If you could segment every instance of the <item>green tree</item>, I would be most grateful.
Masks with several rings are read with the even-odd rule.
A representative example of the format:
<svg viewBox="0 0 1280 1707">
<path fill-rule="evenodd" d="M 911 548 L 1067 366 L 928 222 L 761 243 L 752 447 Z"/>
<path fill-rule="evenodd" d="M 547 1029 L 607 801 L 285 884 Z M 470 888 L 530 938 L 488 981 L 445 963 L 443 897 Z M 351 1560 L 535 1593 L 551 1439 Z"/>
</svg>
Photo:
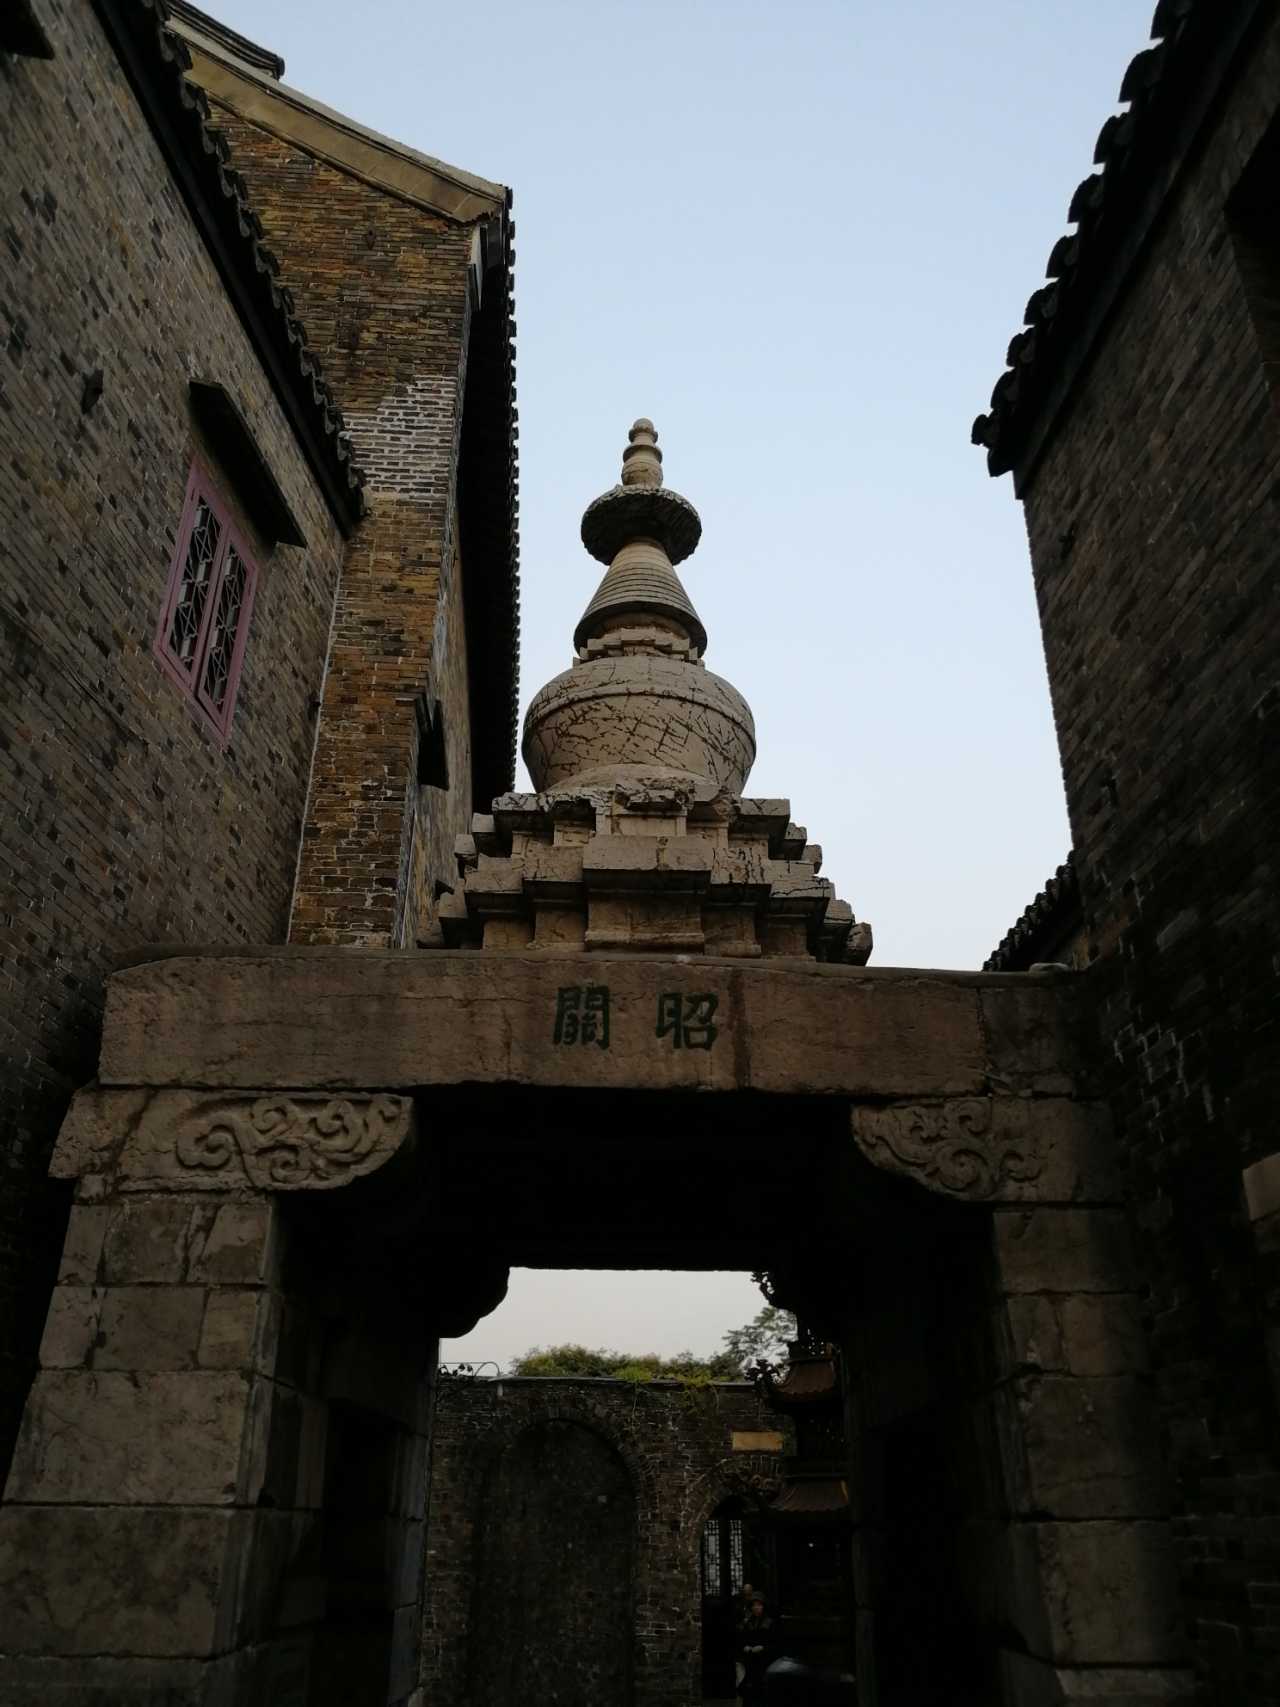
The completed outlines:
<svg viewBox="0 0 1280 1707">
<path fill-rule="evenodd" d="M 666 1358 L 654 1353 L 638 1354 L 566 1343 L 545 1348 L 535 1347 L 513 1361 L 507 1373 L 515 1376 L 595 1377 L 636 1381 L 679 1380 L 700 1382 L 744 1379 L 758 1360 L 773 1363 L 785 1361 L 787 1342 L 797 1336 L 796 1318 L 790 1311 L 766 1304 L 752 1321 L 725 1334 L 723 1349 L 709 1356 L 698 1356 L 687 1350 Z"/>
<path fill-rule="evenodd" d="M 658 1380 L 731 1380 L 739 1378 L 740 1365 L 728 1351 L 720 1352 L 709 1358 L 700 1358 L 688 1350 L 664 1359 L 656 1353 L 637 1354 L 571 1344 L 562 1344 L 545 1348 L 535 1347 L 513 1361 L 507 1373 L 516 1376 L 547 1376 L 625 1379 L 639 1382 Z"/>
<path fill-rule="evenodd" d="M 738 1372 L 745 1374 L 755 1362 L 777 1363 L 786 1360 L 788 1342 L 797 1338 L 797 1322 L 793 1313 L 773 1305 L 765 1305 L 750 1323 L 728 1332 L 724 1337 L 725 1353 L 733 1360 Z"/>
</svg>

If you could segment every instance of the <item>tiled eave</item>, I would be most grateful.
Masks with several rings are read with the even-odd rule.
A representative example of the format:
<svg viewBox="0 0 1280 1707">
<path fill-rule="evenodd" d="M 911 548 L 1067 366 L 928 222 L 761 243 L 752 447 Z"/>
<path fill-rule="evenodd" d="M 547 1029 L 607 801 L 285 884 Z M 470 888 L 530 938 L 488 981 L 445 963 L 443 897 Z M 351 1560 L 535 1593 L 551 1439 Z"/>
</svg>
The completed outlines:
<svg viewBox="0 0 1280 1707">
<path fill-rule="evenodd" d="M 166 0 L 171 24 L 181 30 L 184 25 L 200 30 L 242 61 L 276 80 L 283 79 L 286 63 L 279 55 L 242 35 L 220 21 L 183 0 Z"/>
<path fill-rule="evenodd" d="M 463 519 L 463 573 L 472 682 L 482 684 L 483 692 L 473 695 L 473 799 L 486 803 L 513 789 L 519 724 L 519 502 L 514 293 L 514 232 L 508 192 L 501 226 L 501 259 L 481 293 L 497 311 L 491 316 L 474 312 L 468 354 L 467 406 L 476 410 L 464 434 L 464 487 L 484 497 Z"/>
<path fill-rule="evenodd" d="M 1046 269 L 1047 283 L 1035 291 L 1026 306 L 1024 328 L 1014 336 L 988 412 L 975 420 L 971 439 L 986 448 L 991 475 L 1013 471 L 1020 492 L 1071 385 L 1090 356 L 1102 328 L 1156 222 L 1198 132 L 1214 110 L 1241 46 L 1275 0 L 1158 0 L 1152 24 L 1153 43 L 1129 64 L 1119 94 L 1127 109 L 1108 118 L 1099 135 L 1093 160 L 1100 169 L 1079 184 L 1067 213 L 1074 227 L 1053 246 Z"/>
<path fill-rule="evenodd" d="M 208 124 L 209 104 L 201 91 L 184 78 L 191 61 L 186 46 L 168 27 L 165 0 L 92 0 L 96 10 L 223 279 L 230 298 L 255 347 L 323 493 L 343 532 L 349 533 L 363 513 L 362 474 L 355 464 L 343 419 L 293 309 L 291 294 L 278 280 L 279 264 L 264 244 L 261 224 L 250 206 L 243 179 L 230 167 L 226 140 Z"/>
<path fill-rule="evenodd" d="M 1041 947 L 1060 938 L 1075 920 L 1080 908 L 1079 886 L 1073 853 L 1070 853 L 1033 902 L 1029 905 L 984 964 L 983 970 L 997 972 L 1024 970 L 1041 957 Z"/>
</svg>

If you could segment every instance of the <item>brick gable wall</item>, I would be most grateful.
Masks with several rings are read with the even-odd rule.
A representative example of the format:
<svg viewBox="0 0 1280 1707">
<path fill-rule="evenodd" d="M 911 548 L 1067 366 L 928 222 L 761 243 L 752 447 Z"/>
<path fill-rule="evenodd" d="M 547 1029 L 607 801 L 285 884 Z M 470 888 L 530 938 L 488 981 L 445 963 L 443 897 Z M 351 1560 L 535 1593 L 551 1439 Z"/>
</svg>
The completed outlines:
<svg viewBox="0 0 1280 1707">
<path fill-rule="evenodd" d="M 1141 1259 L 1165 1446 L 1174 1476 L 1183 1604 L 1207 1700 L 1245 1707 L 1280 1695 L 1280 1485 L 1276 1404 L 1265 1353 L 1279 1332 L 1280 1260 L 1259 1247 L 1246 1215 L 1241 1170 L 1280 1148 L 1275 1112 L 1280 1102 L 1280 717 L 1280 608 L 1280 422 L 1225 216 L 1226 201 L 1275 114 L 1280 83 L 1280 26 L 1272 20 L 1239 70 L 1225 107 L 1186 172 L 1026 492 L 1026 510 L 1051 685 L 1104 1039 L 1111 1053 Z"/>
<path fill-rule="evenodd" d="M 44 1181 L 49 1149 L 71 1091 L 94 1073 L 104 970 L 145 943 L 280 943 L 285 937 L 342 541 L 123 73 L 87 3 L 44 7 L 57 54 L 52 61 L 0 57 L 0 985 L 0 1474 L 34 1357 L 61 1235 L 59 1204 Z M 191 422 L 186 386 L 195 375 L 220 382 L 236 397 L 309 542 L 306 549 L 266 546 L 241 513 L 261 571 L 233 727 L 225 751 L 202 729 L 151 653 L 192 456 L 199 451 L 235 506 L 233 489 Z M 84 410 L 86 375 L 102 370 L 101 397 Z"/>
<path fill-rule="evenodd" d="M 216 122 L 224 130 L 341 404 L 366 481 L 368 514 L 349 544 L 338 603 L 291 934 L 296 943 L 410 947 L 433 920 L 436 884 L 456 881 L 453 838 L 468 829 L 472 810 L 469 700 L 456 491 L 470 306 L 469 266 L 474 232 L 363 182 L 215 105 Z M 444 705 L 450 789 L 418 788 L 415 698 L 421 691 Z"/>
</svg>

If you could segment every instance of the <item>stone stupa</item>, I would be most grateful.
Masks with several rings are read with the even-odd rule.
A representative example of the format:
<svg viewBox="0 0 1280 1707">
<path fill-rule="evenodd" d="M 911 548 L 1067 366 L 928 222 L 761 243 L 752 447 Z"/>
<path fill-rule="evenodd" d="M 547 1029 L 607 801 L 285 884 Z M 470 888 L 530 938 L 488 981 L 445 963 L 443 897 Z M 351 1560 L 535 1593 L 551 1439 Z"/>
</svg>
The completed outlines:
<svg viewBox="0 0 1280 1707">
<path fill-rule="evenodd" d="M 630 431 L 619 484 L 589 504 L 582 519 L 582 544 L 608 569 L 575 630 L 572 666 L 537 692 L 526 715 L 522 751 L 537 793 L 501 795 L 456 844 L 462 884 L 441 906 L 442 935 L 447 946 L 505 950 L 539 948 L 688 953 L 736 957 L 782 956 L 865 964 L 872 935 L 820 875 L 821 852 L 790 819 L 789 801 L 741 795 L 757 751 L 751 709 L 731 683 L 704 668 L 707 633 L 675 569 L 700 542 L 701 520 L 689 501 L 662 485 L 662 455 L 652 423 L 640 418 Z"/>
</svg>

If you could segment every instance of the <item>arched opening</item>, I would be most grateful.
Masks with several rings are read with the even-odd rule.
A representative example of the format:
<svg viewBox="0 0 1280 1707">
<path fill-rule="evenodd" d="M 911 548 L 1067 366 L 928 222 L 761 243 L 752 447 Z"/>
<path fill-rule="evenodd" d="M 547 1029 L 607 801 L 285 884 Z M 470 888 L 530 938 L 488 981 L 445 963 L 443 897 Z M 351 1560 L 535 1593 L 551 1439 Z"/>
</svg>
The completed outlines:
<svg viewBox="0 0 1280 1707">
<path fill-rule="evenodd" d="M 632 1699 L 635 1495 L 627 1468 L 617 1451 L 596 1432 L 570 1419 L 553 1419 L 525 1429 L 501 1452 L 488 1477 L 482 1502 L 470 1623 L 469 1699 L 486 1707 L 521 1707 L 554 1701 L 558 1707 L 628 1707 Z"/>
<path fill-rule="evenodd" d="M 736 1693 L 735 1666 L 738 1625 L 748 1590 L 758 1590 L 771 1605 L 776 1597 L 776 1572 L 773 1538 L 758 1509 L 739 1495 L 723 1500 L 704 1524 L 700 1540 L 699 1565 L 702 1648 L 702 1695 L 707 1700 L 730 1700 Z"/>
</svg>

